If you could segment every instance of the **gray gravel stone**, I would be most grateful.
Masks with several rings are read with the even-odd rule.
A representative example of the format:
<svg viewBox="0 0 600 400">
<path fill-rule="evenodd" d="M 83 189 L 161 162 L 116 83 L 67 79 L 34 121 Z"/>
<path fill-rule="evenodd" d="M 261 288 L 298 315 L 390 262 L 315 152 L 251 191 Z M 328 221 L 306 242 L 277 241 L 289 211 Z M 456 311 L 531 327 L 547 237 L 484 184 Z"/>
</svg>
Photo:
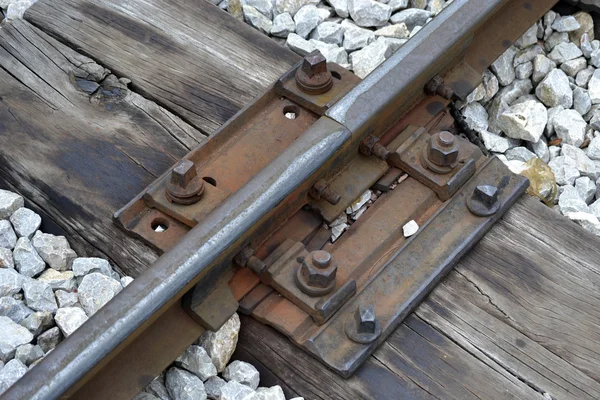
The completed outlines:
<svg viewBox="0 0 600 400">
<path fill-rule="evenodd" d="M 251 6 L 263 15 L 270 20 L 273 18 L 273 10 L 276 2 L 269 0 L 243 0 L 240 2 L 244 5 Z"/>
<path fill-rule="evenodd" d="M 125 277 L 120 278 L 120 282 L 123 288 L 124 288 L 134 281 L 134 278 L 127 276 L 123 276 Z"/>
<path fill-rule="evenodd" d="M 134 396 L 132 400 L 160 400 L 160 399 L 152 394 L 145 392 L 140 392 L 135 397 Z"/>
<path fill-rule="evenodd" d="M 529 46 L 537 43 L 537 33 L 538 27 L 537 23 L 529 28 L 514 44 L 518 49 L 523 49 Z"/>
<path fill-rule="evenodd" d="M 569 15 L 570 16 L 563 16 L 557 17 L 554 21 L 552 25 L 552 29 L 559 32 L 569 32 L 574 31 L 580 28 L 580 24 L 574 17 Z"/>
<path fill-rule="evenodd" d="M 567 33 L 553 32 L 548 38 L 545 42 L 544 45 L 545 50 L 549 52 L 553 50 L 554 47 L 561 43 L 565 43 L 569 41 Z"/>
<path fill-rule="evenodd" d="M 588 83 L 588 92 L 591 98 L 592 104 L 596 104 L 600 103 L 600 69 L 593 72 L 593 74 Z"/>
<path fill-rule="evenodd" d="M 593 67 L 587 67 L 579 72 L 576 77 L 575 81 L 577 86 L 584 88 L 584 89 L 588 87 L 588 83 L 590 80 L 595 70 Z"/>
<path fill-rule="evenodd" d="M 501 114 L 508 110 L 509 106 L 520 97 L 527 94 L 531 91 L 532 87 L 531 81 L 527 79 L 528 80 L 516 80 L 508 86 L 500 90 L 487 108 L 489 118 L 488 123 L 489 123 L 488 130 L 491 132 L 499 134 L 502 131 L 500 127 L 499 118 Z"/>
<path fill-rule="evenodd" d="M 299 55 L 304 56 L 310 53 L 315 50 L 314 45 L 309 42 L 295 33 L 290 33 L 287 38 L 286 45 L 287 46 Z"/>
<path fill-rule="evenodd" d="M 587 62 L 584 57 L 580 57 L 564 62 L 560 67 L 567 75 L 571 77 L 575 77 L 578 73 L 587 67 Z"/>
<path fill-rule="evenodd" d="M 544 132 L 547 138 L 551 138 L 553 136 L 555 132 L 554 128 L 554 124 L 553 124 L 555 116 L 559 114 L 560 112 L 564 111 L 564 107 L 560 106 L 553 107 L 548 109 L 548 121 L 546 127 L 545 132 Z"/>
<path fill-rule="evenodd" d="M 350 58 L 353 68 L 355 74 L 361 78 L 364 78 L 378 66 L 393 54 L 393 51 L 390 43 L 383 39 L 386 38 L 380 38 L 362 49 L 350 54 Z"/>
<path fill-rule="evenodd" d="M 100 258 L 89 257 L 91 258 L 80 257 L 75 259 L 72 264 L 72 269 L 74 273 L 76 278 L 81 279 L 86 275 L 95 272 L 97 272 L 109 277 L 112 277 L 112 273 L 113 271 L 108 261 Z"/>
<path fill-rule="evenodd" d="M 13 212 L 22 207 L 24 207 L 24 201 L 23 197 L 15 193 L 5 190 L 0 189 L 0 219 L 6 219 L 10 217 L 13 213 Z"/>
<path fill-rule="evenodd" d="M 479 101 L 486 103 L 492 99 L 498 92 L 499 88 L 499 84 L 497 79 L 495 75 L 489 70 L 485 70 L 482 77 L 482 83 L 467 97 L 466 102 L 467 104 L 472 102 Z"/>
<path fill-rule="evenodd" d="M 408 7 L 408 0 L 389 0 L 389 2 L 387 4 L 392 8 L 393 12 L 400 10 L 405 9 Z"/>
<path fill-rule="evenodd" d="M 164 372 L 152 381 L 144 390 L 149 393 L 161 400 L 171 400 L 167 390 L 164 383 L 165 379 Z"/>
<path fill-rule="evenodd" d="M 0 220 L 0 247 L 3 248 L 13 249 L 17 241 L 17 237 L 12 227 L 11 223 L 7 220 Z"/>
<path fill-rule="evenodd" d="M 560 105 L 567 109 L 571 108 L 573 103 L 573 94 L 569 84 L 569 80 L 563 70 L 557 69 L 553 69 L 548 74 L 538 85 L 535 92 L 536 96 L 548 107 L 553 107 Z"/>
<path fill-rule="evenodd" d="M 584 212 L 568 212 L 564 215 L 571 220 L 576 222 L 585 229 L 598 236 L 600 236 L 600 222 L 597 217 L 590 213 Z"/>
<path fill-rule="evenodd" d="M 38 214 L 31 210 L 24 207 L 18 209 L 11 215 L 10 220 L 16 232 L 19 237 L 26 237 L 30 240 L 41 224 L 41 218 Z"/>
<path fill-rule="evenodd" d="M 393 38 L 409 38 L 410 33 L 405 24 L 403 22 L 398 24 L 394 24 L 382 27 L 373 33 L 377 36 L 381 36 Z"/>
<path fill-rule="evenodd" d="M 186 351 L 175 360 L 175 365 L 180 368 L 182 368 L 198 376 L 203 382 L 212 377 L 217 375 L 217 371 L 205 349 L 196 345 L 192 345 L 187 348 Z"/>
<path fill-rule="evenodd" d="M 313 5 L 306 5 L 301 8 L 294 16 L 294 21 L 296 25 L 296 34 L 303 38 L 307 38 L 313 29 L 314 29 L 328 17 L 329 15 L 327 11 L 316 7 Z"/>
<path fill-rule="evenodd" d="M 555 63 L 544 55 L 536 55 L 532 61 L 533 65 L 532 81 L 536 86 L 540 82 L 547 76 L 549 72 L 556 68 L 556 63 Z"/>
<path fill-rule="evenodd" d="M 0 248 L 0 268 L 8 268 L 13 269 L 15 268 L 13 256 L 11 250 L 6 248 Z"/>
<path fill-rule="evenodd" d="M 214 365 L 219 373 L 224 370 L 235 349 L 237 343 L 240 326 L 239 316 L 235 314 L 216 332 L 206 331 L 201 337 L 198 342 L 207 352 L 211 358 Z"/>
<path fill-rule="evenodd" d="M 63 337 L 58 327 L 54 327 L 44 332 L 39 335 L 37 339 L 37 343 L 42 349 L 46 353 L 55 348 L 59 344 Z"/>
<path fill-rule="evenodd" d="M 528 61 L 527 63 L 521 64 L 515 68 L 515 74 L 517 79 L 527 79 L 532 76 L 533 70 L 533 63 L 532 61 Z"/>
<path fill-rule="evenodd" d="M 227 366 L 223 372 L 222 377 L 228 381 L 236 381 L 240 383 L 248 386 L 255 390 L 259 386 L 260 376 L 258 370 L 252 365 L 248 363 L 241 361 L 236 360 Z"/>
<path fill-rule="evenodd" d="M 562 185 L 574 185 L 575 180 L 580 177 L 580 173 L 574 160 L 568 157 L 564 156 L 557 156 L 551 160 L 548 164 L 554 173 L 557 184 Z"/>
<path fill-rule="evenodd" d="M 509 161 L 514 160 L 525 162 L 529 161 L 531 159 L 536 157 L 536 155 L 525 147 L 516 147 L 507 151 L 506 151 L 505 155 Z"/>
<path fill-rule="evenodd" d="M 530 141 L 529 146 L 535 155 L 547 164 L 550 160 L 550 153 L 549 148 L 544 138 L 542 136 L 538 142 L 531 142 Z"/>
<path fill-rule="evenodd" d="M 267 17 L 260 12 L 255 8 L 251 6 L 247 5 L 243 5 L 242 9 L 244 18 L 247 23 L 262 33 L 266 34 L 270 33 L 272 28 L 273 28 L 273 24 L 269 17 Z"/>
<path fill-rule="evenodd" d="M 26 305 L 33 310 L 38 311 L 56 312 L 58 308 L 54 294 L 49 284 L 35 279 L 27 278 L 23 282 L 23 288 Z"/>
<path fill-rule="evenodd" d="M 37 231 L 33 237 L 32 242 L 33 246 L 44 261 L 51 267 L 59 271 L 63 271 L 71 268 L 72 261 L 76 258 L 75 252 L 71 249 L 67 239 L 63 236 L 57 236 Z"/>
<path fill-rule="evenodd" d="M 585 139 L 586 123 L 577 111 L 568 109 L 557 113 L 553 120 L 553 124 L 556 135 L 562 139 L 564 143 L 579 147 Z"/>
<path fill-rule="evenodd" d="M 288 13 L 283 13 L 275 16 L 271 30 L 271 35 L 278 37 L 286 38 L 290 33 L 295 32 L 295 24 L 290 14 Z"/>
<path fill-rule="evenodd" d="M 0 316 L 0 361 L 5 362 L 13 358 L 16 350 L 18 346 L 29 343 L 33 340 L 33 336 L 27 329 L 16 323 L 8 317 Z"/>
<path fill-rule="evenodd" d="M 509 137 L 534 142 L 538 141 L 542 135 L 547 122 L 547 113 L 546 109 L 541 103 L 534 101 L 527 101 L 510 107 L 509 106 L 508 110 L 501 114 L 498 120 L 499 128 Z"/>
<path fill-rule="evenodd" d="M 12 269 L 0 268 L 0 297 L 9 296 L 14 295 L 20 292 L 22 288 L 24 277 Z"/>
<path fill-rule="evenodd" d="M 27 277 L 33 277 L 41 273 L 45 269 L 46 265 L 44 261 L 37 252 L 33 246 L 30 240 L 24 237 L 18 239 L 17 243 L 13 252 L 13 256 L 16 268 L 21 274 Z"/>
<path fill-rule="evenodd" d="M 531 61 L 538 55 L 545 55 L 544 50 L 540 46 L 536 44 L 537 45 L 530 46 L 525 49 L 518 51 L 513 61 L 513 66 L 516 67 L 521 64 Z"/>
<path fill-rule="evenodd" d="M 78 292 L 70 292 L 62 290 L 56 290 L 55 293 L 59 309 L 60 308 L 77 306 L 79 303 Z"/>
<path fill-rule="evenodd" d="M 597 200 L 594 202 L 589 206 L 589 210 L 592 214 L 598 218 L 600 218 L 600 198 L 598 195 L 598 191 L 600 191 L 600 187 L 599 184 L 600 182 L 596 182 L 597 186 Z"/>
<path fill-rule="evenodd" d="M 596 185 L 593 180 L 586 176 L 583 176 L 575 180 L 575 187 L 578 192 L 580 196 L 588 205 L 591 204 L 594 199 L 596 191 Z"/>
<path fill-rule="evenodd" d="M 76 280 L 73 271 L 59 271 L 49 268 L 44 271 L 37 279 L 44 282 L 48 283 L 53 290 L 61 289 L 68 292 L 73 292 L 76 288 Z"/>
<path fill-rule="evenodd" d="M 88 318 L 84 311 L 78 307 L 66 307 L 58 309 L 54 318 L 57 325 L 60 329 L 64 336 L 67 337 L 70 335 L 84 323 Z"/>
<path fill-rule="evenodd" d="M 202 381 L 195 375 L 187 371 L 173 367 L 166 372 L 166 387 L 173 400 L 206 400 L 207 396 Z"/>
<path fill-rule="evenodd" d="M 576 87 L 573 92 L 573 107 L 579 114 L 584 115 L 591 109 L 591 100 L 589 95 L 586 90 L 579 87 Z"/>
<path fill-rule="evenodd" d="M 287 12 L 293 17 L 303 6 L 308 5 L 316 5 L 321 2 L 318 0 L 276 0 L 275 3 L 276 10 L 275 14 L 281 14 Z"/>
<path fill-rule="evenodd" d="M 589 212 L 588 206 L 585 202 L 579 195 L 578 191 L 572 186 L 564 186 L 563 190 L 559 197 L 558 205 L 561 213 L 565 214 L 569 212 Z"/>
<path fill-rule="evenodd" d="M 573 60 L 583 55 L 582 51 L 574 44 L 570 42 L 567 43 L 563 42 L 556 45 L 553 49 L 548 55 L 548 58 L 557 63 L 560 64 L 570 60 Z"/>
<path fill-rule="evenodd" d="M 221 391 L 222 387 L 226 384 L 226 381 L 217 376 L 213 376 L 207 380 L 204 384 L 205 390 L 207 394 L 207 398 L 213 400 L 219 400 L 221 395 Z"/>
<path fill-rule="evenodd" d="M 357 25 L 363 27 L 381 27 L 389 20 L 392 12 L 392 8 L 385 4 L 372 0 L 349 0 L 348 9 L 351 17 L 356 24 Z"/>
<path fill-rule="evenodd" d="M 339 47 L 335 44 L 325 43 L 312 39 L 308 41 L 316 48 L 316 49 L 320 51 L 327 61 L 336 63 L 342 66 L 348 65 L 348 55 L 343 47 Z"/>
<path fill-rule="evenodd" d="M 221 389 L 221 396 L 219 400 L 252 400 L 254 395 L 254 390 L 247 386 L 239 383 L 236 381 L 230 381 L 225 384 Z"/>
<path fill-rule="evenodd" d="M 400 11 L 396 13 L 391 16 L 390 21 L 393 24 L 403 23 L 407 25 L 408 30 L 412 30 L 415 26 L 421 26 L 425 25 L 426 21 L 431 17 L 431 12 L 425 10 L 417 9 L 412 8 Z"/>
<path fill-rule="evenodd" d="M 342 26 L 345 30 L 344 36 L 343 47 L 349 52 L 362 49 L 370 44 L 375 41 L 376 37 L 374 33 L 370 30 L 353 26 L 348 25 L 344 26 L 345 25 L 342 21 Z"/>
<path fill-rule="evenodd" d="M 329 22 L 325 21 L 319 25 L 313 30 L 311 34 L 311 38 L 321 42 L 338 45 L 342 45 L 344 36 L 344 28 L 340 24 L 333 22 Z"/>
<path fill-rule="evenodd" d="M 27 372 L 27 368 L 20 360 L 13 359 L 6 363 L 6 364 L 0 371 L 0 394 L 4 392 L 11 386 L 19 380 Z"/>
<path fill-rule="evenodd" d="M 515 77 L 515 71 L 513 65 L 514 58 L 518 51 L 517 47 L 511 46 L 497 59 L 492 64 L 490 68 L 495 74 L 499 82 L 502 86 L 506 86 L 510 84 L 514 81 Z"/>
<path fill-rule="evenodd" d="M 254 396 L 251 400 L 285 400 L 285 396 L 283 391 L 280 386 L 277 385 L 272 387 L 262 387 L 257 389 Z"/>
<path fill-rule="evenodd" d="M 122 290 L 122 286 L 119 281 L 97 272 L 95 272 L 85 276 L 78 288 L 78 294 L 80 302 L 88 316 L 92 316 L 96 312 L 118 293 Z"/>
<path fill-rule="evenodd" d="M 19 346 L 16 350 L 15 355 L 15 359 L 20 361 L 27 366 L 31 365 L 34 362 L 40 359 L 44 356 L 44 352 L 39 345 L 27 344 Z"/>
<path fill-rule="evenodd" d="M 600 137 L 596 137 L 591 140 L 587 150 L 587 155 L 590 159 L 595 160 L 600 160 Z"/>
<path fill-rule="evenodd" d="M 561 150 L 561 155 L 568 157 L 575 161 L 576 166 L 578 170 L 582 176 L 587 176 L 595 180 L 598 178 L 599 171 L 596 168 L 596 164 L 587 156 L 583 150 L 577 147 L 564 143 L 563 142 Z"/>
<path fill-rule="evenodd" d="M 44 331 L 51 327 L 54 323 L 53 316 L 51 312 L 34 312 L 25 318 L 19 324 L 24 327 L 30 331 L 34 336 L 37 336 Z"/>
<path fill-rule="evenodd" d="M 579 46 L 583 53 L 584 57 L 589 58 L 591 57 L 591 53 L 593 52 L 593 49 L 589 35 L 585 32 L 581 37 L 579 42 Z"/>
<path fill-rule="evenodd" d="M 331 5 L 334 9 L 337 15 L 342 18 L 348 18 L 349 14 L 348 7 L 348 0 L 326 0 L 327 3 Z"/>
<path fill-rule="evenodd" d="M 491 151 L 497 153 L 504 153 L 508 150 L 515 147 L 519 144 L 520 140 L 504 137 L 495 133 L 490 132 L 486 131 L 479 131 L 480 135 L 486 148 Z"/>
<path fill-rule="evenodd" d="M 0 316 L 8 317 L 16 323 L 21 323 L 23 319 L 24 319 L 34 312 L 25 305 L 23 301 L 14 299 L 15 298 L 8 296 L 4 297 L 0 298 Z"/>
<path fill-rule="evenodd" d="M 472 102 L 463 108 L 462 113 L 464 120 L 468 127 L 472 129 L 477 131 L 484 130 L 488 130 L 488 114 L 485 108 L 480 104 L 476 102 Z"/>
</svg>

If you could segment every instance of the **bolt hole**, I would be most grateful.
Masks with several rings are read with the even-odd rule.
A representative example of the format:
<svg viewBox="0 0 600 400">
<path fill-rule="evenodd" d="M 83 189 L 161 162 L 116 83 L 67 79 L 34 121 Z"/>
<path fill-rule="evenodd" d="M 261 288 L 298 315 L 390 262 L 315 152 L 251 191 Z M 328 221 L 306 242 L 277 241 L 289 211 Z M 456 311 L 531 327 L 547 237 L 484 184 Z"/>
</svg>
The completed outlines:
<svg viewBox="0 0 600 400">
<path fill-rule="evenodd" d="M 286 118 L 291 120 L 295 119 L 299 116 L 300 112 L 298 107 L 294 105 L 288 105 L 283 108 L 283 113 Z"/>
<path fill-rule="evenodd" d="M 160 233 L 166 231 L 169 227 L 169 223 L 166 219 L 162 218 L 156 218 L 152 221 L 151 226 L 152 230 L 158 233 Z"/>
<path fill-rule="evenodd" d="M 340 80 L 342 79 L 341 74 L 336 71 L 331 71 L 332 76 L 337 79 Z"/>
<path fill-rule="evenodd" d="M 215 187 L 217 186 L 217 183 L 215 179 L 211 177 L 203 177 L 202 179 L 209 184 Z"/>
</svg>

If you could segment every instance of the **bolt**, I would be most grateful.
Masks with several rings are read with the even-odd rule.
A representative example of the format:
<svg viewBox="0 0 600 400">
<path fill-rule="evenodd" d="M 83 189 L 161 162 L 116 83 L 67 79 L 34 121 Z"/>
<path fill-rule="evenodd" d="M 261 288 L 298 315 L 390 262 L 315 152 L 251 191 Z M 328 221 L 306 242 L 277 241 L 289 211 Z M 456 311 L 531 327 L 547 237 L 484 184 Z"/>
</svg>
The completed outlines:
<svg viewBox="0 0 600 400">
<path fill-rule="evenodd" d="M 338 204 L 341 199 L 341 195 L 329 188 L 329 184 L 325 180 L 321 179 L 317 181 L 309 191 L 310 195 L 317 200 L 322 199 L 333 205 Z"/>
<path fill-rule="evenodd" d="M 489 208 L 494 206 L 498 199 L 498 190 L 495 186 L 491 185 L 483 184 L 485 185 L 478 185 L 473 192 L 473 198 L 480 202 Z"/>
<path fill-rule="evenodd" d="M 241 250 L 234 258 L 234 262 L 238 265 L 243 268 L 248 268 L 254 272 L 258 275 L 261 275 L 265 271 L 267 267 L 264 262 L 254 255 L 254 250 L 248 246 Z"/>
<path fill-rule="evenodd" d="M 337 265 L 336 261 L 329 252 L 322 250 L 318 250 L 312 252 L 306 257 L 302 261 L 296 275 L 296 281 L 300 289 L 305 293 L 311 296 L 321 296 L 330 292 L 334 289 L 336 283 Z"/>
<path fill-rule="evenodd" d="M 360 334 L 374 334 L 377 329 L 377 322 L 376 320 L 374 306 L 371 304 L 367 306 L 360 304 L 355 313 L 355 317 L 357 325 L 357 332 Z"/>
<path fill-rule="evenodd" d="M 363 154 L 367 156 L 372 155 L 380 159 L 385 161 L 389 155 L 389 150 L 379 142 L 379 138 L 373 135 L 369 135 L 359 144 L 359 151 Z"/>
<path fill-rule="evenodd" d="M 303 61 L 302 67 L 302 71 L 310 78 L 318 74 L 327 72 L 327 63 L 325 57 L 320 53 L 312 53 L 306 56 Z"/>
<path fill-rule="evenodd" d="M 458 161 L 459 147 L 455 140 L 455 138 L 453 134 L 447 131 L 434 133 L 430 138 L 427 150 L 427 157 L 430 162 L 439 166 L 446 167 L 450 167 L 455 166 Z"/>
<path fill-rule="evenodd" d="M 327 62 L 324 56 L 317 50 L 304 57 L 302 64 L 297 70 L 295 77 L 297 86 L 305 93 L 315 95 L 324 93 L 330 90 L 333 85 L 333 81 L 332 76 L 327 67 Z"/>
<path fill-rule="evenodd" d="M 195 203 L 199 201 L 204 190 L 204 182 L 198 175 L 194 163 L 189 160 L 182 160 L 172 170 L 169 182 L 166 185 L 166 196 L 169 201 L 179 204 L 187 205 Z"/>
<path fill-rule="evenodd" d="M 256 256 L 251 256 L 247 263 L 246 262 L 246 267 L 248 268 L 260 276 L 267 268 L 266 264 Z"/>
<path fill-rule="evenodd" d="M 452 88 L 445 84 L 444 83 L 444 79 L 438 75 L 435 75 L 425 86 L 425 92 L 429 95 L 439 95 L 447 100 L 451 100 L 454 94 Z"/>
</svg>

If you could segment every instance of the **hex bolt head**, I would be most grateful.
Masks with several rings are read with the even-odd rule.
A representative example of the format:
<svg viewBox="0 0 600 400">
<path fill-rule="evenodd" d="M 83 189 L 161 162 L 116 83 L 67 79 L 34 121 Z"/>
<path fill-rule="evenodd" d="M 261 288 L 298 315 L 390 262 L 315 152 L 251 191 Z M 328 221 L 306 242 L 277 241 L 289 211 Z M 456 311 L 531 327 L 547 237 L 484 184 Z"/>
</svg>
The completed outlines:
<svg viewBox="0 0 600 400">
<path fill-rule="evenodd" d="M 347 318 L 345 325 L 345 330 L 346 334 L 352 341 L 363 344 L 367 344 L 376 340 L 380 335 L 382 330 L 379 322 L 376 317 L 375 312 L 374 305 L 370 304 L 366 305 L 360 304 L 352 315 Z"/>
<path fill-rule="evenodd" d="M 296 275 L 296 281 L 300 289 L 305 293 L 311 296 L 320 296 L 330 292 L 335 287 L 338 264 L 329 252 L 322 250 L 318 250 L 312 252 L 302 260 L 301 264 L 298 269 Z"/>
<path fill-rule="evenodd" d="M 497 186 L 486 184 L 479 184 L 473 191 L 472 195 L 466 199 L 466 203 L 469 210 L 474 214 L 481 217 L 489 216 L 494 214 L 500 209 L 499 192 Z"/>
<path fill-rule="evenodd" d="M 329 188 L 329 184 L 324 180 L 320 179 L 313 185 L 309 191 L 309 195 L 317 200 L 322 199 L 333 205 L 338 204 L 341 199 L 341 195 Z"/>
<path fill-rule="evenodd" d="M 458 162 L 459 150 L 459 146 L 455 139 L 454 135 L 452 133 L 445 131 L 435 133 L 431 137 L 427 149 L 427 157 L 429 161 L 436 165 L 443 167 L 454 167 Z"/>
<path fill-rule="evenodd" d="M 327 62 L 324 56 L 319 52 L 317 53 L 312 53 L 306 56 L 303 61 L 302 68 L 303 72 L 310 78 L 320 73 L 327 73 Z"/>
<path fill-rule="evenodd" d="M 367 333 L 371 334 L 375 333 L 376 329 L 376 320 L 374 306 L 371 304 L 367 306 L 361 304 L 357 309 L 355 315 L 356 320 L 357 324 L 357 329 L 358 333 Z"/>
</svg>

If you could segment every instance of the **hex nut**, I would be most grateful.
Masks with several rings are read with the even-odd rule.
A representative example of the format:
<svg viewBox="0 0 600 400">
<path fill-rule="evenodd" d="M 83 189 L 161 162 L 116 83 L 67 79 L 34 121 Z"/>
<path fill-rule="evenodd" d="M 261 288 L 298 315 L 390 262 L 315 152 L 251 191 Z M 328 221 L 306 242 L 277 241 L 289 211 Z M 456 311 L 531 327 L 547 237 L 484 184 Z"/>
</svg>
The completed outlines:
<svg viewBox="0 0 600 400">
<path fill-rule="evenodd" d="M 296 273 L 296 280 L 299 287 L 303 292 L 311 296 L 321 296 L 330 292 L 335 287 L 337 270 L 338 266 L 336 260 L 327 252 L 322 250 L 318 250 L 312 252 L 303 260 Z"/>
<path fill-rule="evenodd" d="M 432 135 L 429 141 L 427 155 L 429 161 L 439 166 L 446 167 L 452 167 L 458 164 L 459 146 L 452 133 L 446 131 L 442 131 Z"/>
</svg>

